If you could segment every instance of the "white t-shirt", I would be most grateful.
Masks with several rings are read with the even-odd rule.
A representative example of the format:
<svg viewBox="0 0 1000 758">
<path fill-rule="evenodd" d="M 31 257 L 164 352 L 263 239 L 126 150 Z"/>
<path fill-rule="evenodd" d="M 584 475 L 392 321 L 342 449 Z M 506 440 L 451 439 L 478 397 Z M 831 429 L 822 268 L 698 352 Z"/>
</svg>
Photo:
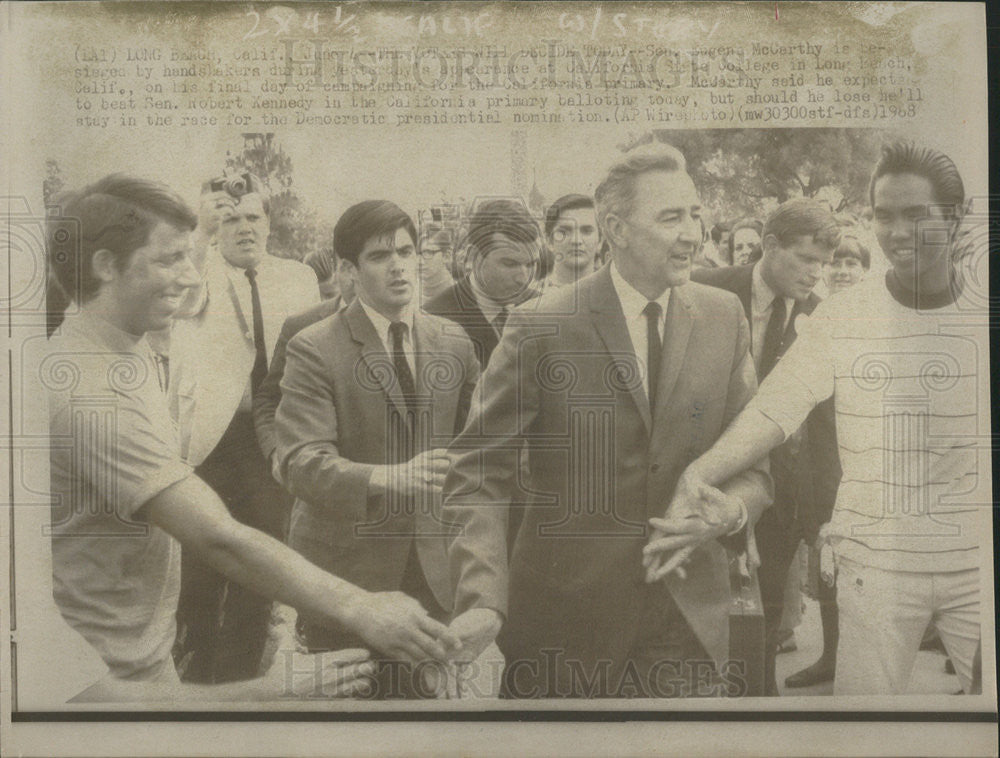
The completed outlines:
<svg viewBox="0 0 1000 758">
<path fill-rule="evenodd" d="M 981 310 L 962 292 L 956 302 L 932 309 L 913 309 L 896 300 L 881 277 L 873 277 L 822 302 L 811 316 L 797 320 L 798 338 L 764 382 L 751 404 L 781 427 L 786 436 L 794 432 L 817 403 L 834 396 L 838 442 L 843 473 L 830 526 L 837 553 L 867 565 L 902 571 L 952 571 L 979 566 L 978 546 L 989 539 L 991 476 L 989 441 L 989 386 L 988 329 Z"/>
</svg>

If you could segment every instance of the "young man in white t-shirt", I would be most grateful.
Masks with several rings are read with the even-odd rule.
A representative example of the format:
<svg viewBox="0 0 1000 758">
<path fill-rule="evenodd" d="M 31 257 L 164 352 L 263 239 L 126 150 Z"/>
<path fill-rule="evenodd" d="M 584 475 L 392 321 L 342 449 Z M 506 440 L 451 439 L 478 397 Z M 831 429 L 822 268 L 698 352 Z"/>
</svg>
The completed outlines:
<svg viewBox="0 0 1000 758">
<path fill-rule="evenodd" d="M 717 484 L 747 467 L 794 432 L 817 403 L 834 396 L 842 477 L 829 529 L 837 561 L 840 631 L 834 694 L 896 694 L 905 692 L 923 633 L 930 622 L 937 628 L 965 692 L 974 692 L 974 662 L 981 638 L 979 568 L 981 543 L 989 537 L 990 451 L 980 432 L 982 409 L 989 408 L 988 367 L 980 361 L 987 347 L 986 324 L 956 266 L 956 241 L 966 198 L 962 181 L 951 159 L 937 151 L 901 142 L 885 148 L 869 185 L 875 233 L 891 267 L 884 278 L 870 278 L 821 304 L 799 329 L 798 339 L 760 387 L 759 392 L 710 451 L 692 463 L 683 475 L 670 510 L 695 503 Z M 653 581 L 680 567 L 691 553 L 683 523 L 669 518 L 653 521 L 658 530 L 647 547 L 648 580 Z"/>
</svg>

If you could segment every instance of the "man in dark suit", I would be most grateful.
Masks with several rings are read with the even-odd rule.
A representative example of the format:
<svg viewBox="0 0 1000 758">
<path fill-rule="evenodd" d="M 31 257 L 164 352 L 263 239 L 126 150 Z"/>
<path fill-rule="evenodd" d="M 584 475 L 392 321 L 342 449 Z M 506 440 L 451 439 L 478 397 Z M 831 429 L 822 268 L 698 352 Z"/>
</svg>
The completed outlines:
<svg viewBox="0 0 1000 758">
<path fill-rule="evenodd" d="M 466 242 L 471 269 L 470 274 L 424 304 L 424 310 L 428 313 L 444 317 L 459 324 L 473 342 L 480 365 L 483 369 L 497 345 L 511 308 L 537 296 L 537 292 L 530 286 L 536 271 L 539 254 L 539 228 L 522 203 L 501 199 L 484 202 L 471 216 Z"/>
<path fill-rule="evenodd" d="M 469 423 L 450 449 L 455 460 L 445 486 L 445 519 L 457 527 L 449 552 L 457 592 L 451 631 L 462 640 L 469 658 L 504 628 L 498 640 L 507 662 L 503 692 L 509 697 L 686 696 L 723 693 L 719 675 L 733 685 L 739 667 L 725 661 L 728 655 L 729 566 L 720 538 L 737 537 L 770 501 L 766 470 L 753 468 L 690 500 L 683 514 L 665 512 L 682 468 L 709 446 L 752 395 L 756 387 L 746 319 L 736 297 L 687 281 L 700 234 L 700 203 L 680 152 L 658 143 L 629 152 L 616 163 L 595 193 L 600 223 L 614 261 L 577 285 L 548 292 L 532 309 L 516 309 L 475 393 Z M 664 515 L 685 520 L 685 545 L 697 545 L 684 572 L 647 584 L 642 556 L 650 531 L 646 520 Z M 511 505 L 521 504 L 526 512 L 508 565 L 505 541 L 506 513 Z M 519 475 L 515 457 L 521 444 L 528 448 L 528 473 Z"/>
<path fill-rule="evenodd" d="M 366 201 L 346 210 L 334 229 L 334 250 L 354 279 L 357 299 L 344 310 L 303 329 L 289 342 L 276 419 L 275 473 L 297 498 L 292 514 L 288 544 L 318 566 L 335 571 L 366 589 L 397 592 L 418 600 L 432 618 L 446 619 L 452 604 L 444 531 L 440 519 L 440 490 L 450 463 L 445 448 L 462 424 L 479 371 L 472 344 L 462 332 L 448 330 L 444 319 L 420 313 L 413 307 L 417 274 L 416 231 L 410 217 L 389 201 Z M 410 667 L 429 658 L 429 651 L 413 645 L 408 651 L 381 651 L 378 698 L 430 694 Z M 310 650 L 337 649 L 354 636 L 345 629 L 331 629 L 314 616 L 300 612 L 299 627 Z"/>
<path fill-rule="evenodd" d="M 763 228 L 763 258 L 755 264 L 695 271 L 692 279 L 733 292 L 739 297 L 751 327 L 751 349 L 760 382 L 764 379 L 796 337 L 795 318 L 812 312 L 820 300 L 812 290 L 822 277 L 824 264 L 831 262 L 841 234 L 835 218 L 823 204 L 803 198 L 787 201 L 769 216 Z M 775 504 L 759 521 L 755 533 L 761 558 L 758 576 L 764 605 L 766 633 L 765 664 L 765 692 L 776 696 L 775 661 L 788 572 L 798 544 L 803 538 L 812 543 L 832 510 L 840 477 L 832 403 L 819 404 L 799 432 L 771 453 L 770 464 L 775 490 Z"/>
<path fill-rule="evenodd" d="M 355 298 L 353 281 L 345 270 L 343 261 L 339 259 L 335 265 L 338 294 L 287 318 L 282 326 L 268 370 L 268 374 L 253 397 L 253 416 L 258 442 L 265 459 L 270 463 L 277 444 L 274 428 L 274 419 L 281 396 L 280 384 L 284 374 L 288 342 L 304 328 L 346 308 Z"/>
</svg>

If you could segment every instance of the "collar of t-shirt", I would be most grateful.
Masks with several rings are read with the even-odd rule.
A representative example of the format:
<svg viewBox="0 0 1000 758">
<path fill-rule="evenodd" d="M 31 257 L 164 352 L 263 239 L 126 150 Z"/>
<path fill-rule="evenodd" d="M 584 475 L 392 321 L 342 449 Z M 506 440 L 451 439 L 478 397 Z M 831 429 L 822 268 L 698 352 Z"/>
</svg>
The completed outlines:
<svg viewBox="0 0 1000 758">
<path fill-rule="evenodd" d="M 391 322 L 386 317 L 370 306 L 360 296 L 359 301 L 362 309 L 371 322 L 387 354 L 392 355 L 392 339 L 390 333 Z M 407 325 L 403 338 L 403 350 L 412 371 L 414 366 L 413 345 L 414 314 L 412 308 L 407 308 L 399 320 Z"/>
<path fill-rule="evenodd" d="M 60 328 L 65 335 L 71 335 L 99 346 L 109 352 L 134 354 L 146 362 L 152 376 L 157 378 L 161 391 L 166 389 L 166 377 L 163 357 L 157 355 L 150 345 L 145 335 L 135 335 L 123 330 L 105 318 L 91 307 L 85 305 L 75 314 L 67 316 Z"/>
<path fill-rule="evenodd" d="M 648 346 L 647 341 L 648 327 L 647 318 L 643 312 L 650 300 L 623 278 L 613 261 L 610 267 L 611 280 L 621 305 L 634 351 L 640 363 L 644 367 L 648 359 Z M 658 329 L 661 339 L 663 338 L 667 312 L 671 291 L 669 287 L 655 300 L 661 307 Z"/>
</svg>

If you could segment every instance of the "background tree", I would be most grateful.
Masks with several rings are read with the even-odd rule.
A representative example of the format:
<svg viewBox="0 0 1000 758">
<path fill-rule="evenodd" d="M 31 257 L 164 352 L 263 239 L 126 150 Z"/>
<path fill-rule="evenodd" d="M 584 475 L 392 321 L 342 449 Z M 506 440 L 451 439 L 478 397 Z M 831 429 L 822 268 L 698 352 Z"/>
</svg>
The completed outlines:
<svg viewBox="0 0 1000 758">
<path fill-rule="evenodd" d="M 264 183 L 270 193 L 270 218 L 271 232 L 268 244 L 268 252 L 278 257 L 289 258 L 301 261 L 317 250 L 322 245 L 320 224 L 316 212 L 305 203 L 294 190 L 292 161 L 271 133 L 243 133 L 244 147 L 236 156 L 227 153 L 226 170 L 235 172 L 248 171 L 259 177 Z"/>
<path fill-rule="evenodd" d="M 50 205 L 52 201 L 62 190 L 64 186 L 64 181 L 62 177 L 61 169 L 57 161 L 52 159 L 45 160 L 45 177 L 42 185 L 43 197 L 43 201 L 46 206 Z"/>
<path fill-rule="evenodd" d="M 835 212 L 861 213 L 867 203 L 867 186 L 871 170 L 877 160 L 881 145 L 893 137 L 887 131 L 873 129 L 778 128 L 758 129 L 655 130 L 653 138 L 676 146 L 687 158 L 689 172 L 714 220 L 731 222 L 746 216 L 763 218 L 779 204 L 793 197 L 820 197 L 833 200 Z"/>
</svg>

